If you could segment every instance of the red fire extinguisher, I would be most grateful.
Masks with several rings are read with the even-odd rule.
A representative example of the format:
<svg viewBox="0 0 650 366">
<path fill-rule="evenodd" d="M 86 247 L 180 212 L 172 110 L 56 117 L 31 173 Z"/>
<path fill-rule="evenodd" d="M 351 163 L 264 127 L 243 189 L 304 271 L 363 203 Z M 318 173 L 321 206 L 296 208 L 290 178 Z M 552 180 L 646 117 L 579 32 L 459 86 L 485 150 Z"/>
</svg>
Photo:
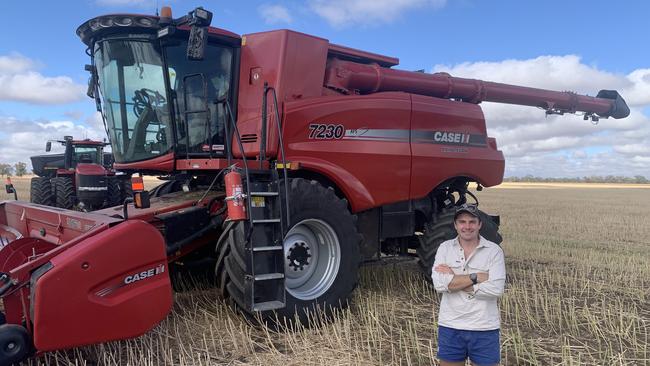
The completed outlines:
<svg viewBox="0 0 650 366">
<path fill-rule="evenodd" d="M 227 219 L 232 221 L 243 220 L 247 218 L 243 189 L 241 175 L 235 168 L 230 171 L 224 177 L 226 192 L 227 211 L 228 215 Z"/>
</svg>

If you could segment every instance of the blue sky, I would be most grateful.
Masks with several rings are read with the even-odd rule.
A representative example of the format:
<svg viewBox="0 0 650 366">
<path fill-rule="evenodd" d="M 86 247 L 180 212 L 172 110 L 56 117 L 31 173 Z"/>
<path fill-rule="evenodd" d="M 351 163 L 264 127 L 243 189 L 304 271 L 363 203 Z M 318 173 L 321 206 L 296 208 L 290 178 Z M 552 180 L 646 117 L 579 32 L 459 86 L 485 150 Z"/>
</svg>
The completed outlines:
<svg viewBox="0 0 650 366">
<path fill-rule="evenodd" d="M 633 115 L 624 120 L 603 120 L 595 127 L 576 116 L 546 117 L 541 110 L 484 103 L 489 135 L 496 137 L 506 156 L 506 175 L 576 176 L 617 174 L 650 176 L 650 49 L 647 45 L 647 16 L 650 12 L 649 2 L 573 1 L 399 0 L 216 1 L 87 0 L 83 1 L 37 2 L 5 1 L 1 7 L 6 31 L 0 34 L 0 162 L 27 161 L 29 156 L 42 153 L 45 139 L 71 135 L 104 138 L 100 121 L 94 111 L 94 102 L 83 95 L 88 74 L 82 68 L 89 60 L 75 32 L 78 25 L 94 16 L 110 13 L 154 13 L 157 6 L 170 5 L 176 18 L 200 5 L 214 13 L 212 25 L 242 34 L 279 28 L 289 28 L 326 38 L 335 43 L 397 57 L 403 70 L 449 71 L 453 75 L 562 90 L 571 90 L 594 95 L 601 89 L 618 89 L 631 106 Z"/>
</svg>

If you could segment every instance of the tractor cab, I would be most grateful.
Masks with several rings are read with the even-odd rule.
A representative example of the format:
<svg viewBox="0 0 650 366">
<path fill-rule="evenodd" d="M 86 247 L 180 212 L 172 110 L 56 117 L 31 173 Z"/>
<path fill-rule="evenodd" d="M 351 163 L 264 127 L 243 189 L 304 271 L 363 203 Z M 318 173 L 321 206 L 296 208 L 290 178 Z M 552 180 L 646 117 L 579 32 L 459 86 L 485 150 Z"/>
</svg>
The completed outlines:
<svg viewBox="0 0 650 366">
<path fill-rule="evenodd" d="M 65 147 L 65 151 L 63 155 L 63 166 L 59 168 L 66 170 L 74 170 L 79 163 L 90 164 L 95 164 L 107 167 L 110 167 L 110 158 L 105 160 L 105 155 L 103 150 L 107 143 L 87 139 L 81 140 L 73 140 L 72 136 L 65 136 L 63 140 L 58 140 L 55 142 L 59 143 Z M 51 152 L 52 141 L 48 141 L 46 144 L 46 152 Z"/>
<path fill-rule="evenodd" d="M 91 72 L 89 95 L 95 99 L 98 109 L 102 113 L 105 125 L 112 147 L 116 168 L 123 171 L 154 172 L 173 172 L 175 159 L 226 158 L 227 105 L 234 105 L 240 39 L 237 35 L 214 28 L 208 28 L 210 14 L 199 9 L 175 21 L 171 19 L 171 13 L 160 16 L 107 15 L 92 19 L 80 26 L 77 33 L 87 45 L 93 63 L 86 68 Z"/>
</svg>

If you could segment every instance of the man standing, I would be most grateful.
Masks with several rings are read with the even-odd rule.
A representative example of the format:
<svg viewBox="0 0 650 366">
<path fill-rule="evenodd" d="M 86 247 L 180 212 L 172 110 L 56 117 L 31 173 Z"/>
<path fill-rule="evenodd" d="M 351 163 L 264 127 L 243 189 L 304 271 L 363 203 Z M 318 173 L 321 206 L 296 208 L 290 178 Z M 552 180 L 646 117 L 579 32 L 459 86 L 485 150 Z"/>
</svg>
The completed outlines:
<svg viewBox="0 0 650 366">
<path fill-rule="evenodd" d="M 463 204 L 457 208 L 454 219 L 454 226 L 458 235 L 455 239 L 443 242 L 437 250 L 432 273 L 432 279 L 436 291 L 442 293 L 438 322 L 439 327 L 438 338 L 438 357 L 442 366 L 464 365 L 467 358 L 475 365 L 497 365 L 500 361 L 500 342 L 499 338 L 500 318 L 497 299 L 503 294 L 506 276 L 503 250 L 496 244 L 487 240 L 478 234 L 482 224 L 477 205 Z"/>
</svg>

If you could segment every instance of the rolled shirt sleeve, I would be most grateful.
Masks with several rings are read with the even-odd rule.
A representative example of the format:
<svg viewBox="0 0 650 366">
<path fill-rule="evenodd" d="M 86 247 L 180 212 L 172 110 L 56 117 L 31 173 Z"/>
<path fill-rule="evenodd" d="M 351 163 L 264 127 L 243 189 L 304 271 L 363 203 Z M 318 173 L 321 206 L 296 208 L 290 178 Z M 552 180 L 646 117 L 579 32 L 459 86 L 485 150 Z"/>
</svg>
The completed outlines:
<svg viewBox="0 0 650 366">
<path fill-rule="evenodd" d="M 488 299 L 492 299 L 501 297 L 504 291 L 506 276 L 505 262 L 503 250 L 499 247 L 495 245 L 494 252 L 490 260 L 489 269 L 489 280 L 481 283 L 474 286 L 475 291 L 475 295 L 477 298 Z"/>
<path fill-rule="evenodd" d="M 443 242 L 440 246 L 437 251 L 432 269 L 432 280 L 435 290 L 440 293 L 449 292 L 448 285 L 453 280 L 454 275 L 440 273 L 435 271 L 435 267 L 440 264 L 446 264 L 445 261 L 447 250 L 447 242 Z"/>
</svg>

